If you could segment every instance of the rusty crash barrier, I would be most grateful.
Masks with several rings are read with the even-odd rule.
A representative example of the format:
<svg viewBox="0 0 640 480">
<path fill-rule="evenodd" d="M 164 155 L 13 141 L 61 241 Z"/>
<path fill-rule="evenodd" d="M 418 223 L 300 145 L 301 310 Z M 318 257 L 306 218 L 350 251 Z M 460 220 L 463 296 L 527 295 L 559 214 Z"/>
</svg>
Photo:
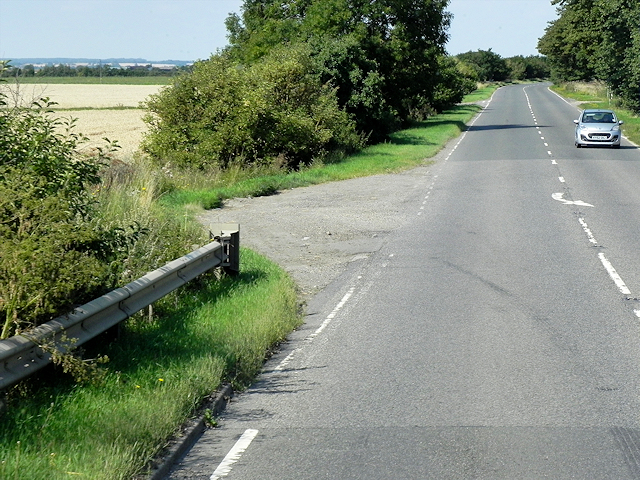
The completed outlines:
<svg viewBox="0 0 640 480">
<path fill-rule="evenodd" d="M 232 274 L 239 272 L 239 224 L 219 224 L 211 226 L 210 243 L 145 275 L 130 283 L 76 308 L 71 312 L 39 326 L 25 333 L 0 341 L 0 392 L 33 374 L 50 363 L 52 355 L 48 349 L 44 350 L 40 345 L 53 345 L 60 351 L 64 351 L 65 345 L 72 341 L 74 348 L 97 336 L 201 274 L 215 267 L 221 267 Z"/>
</svg>

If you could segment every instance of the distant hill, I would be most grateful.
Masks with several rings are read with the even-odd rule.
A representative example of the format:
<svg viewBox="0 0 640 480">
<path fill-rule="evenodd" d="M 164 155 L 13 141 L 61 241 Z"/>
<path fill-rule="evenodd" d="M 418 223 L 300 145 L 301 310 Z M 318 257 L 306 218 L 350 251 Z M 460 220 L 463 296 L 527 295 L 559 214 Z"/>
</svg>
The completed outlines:
<svg viewBox="0 0 640 480">
<path fill-rule="evenodd" d="M 69 65 L 88 64 L 88 65 L 111 64 L 119 65 L 120 64 L 161 64 L 181 66 L 189 65 L 195 62 L 188 60 L 148 60 L 140 58 L 110 58 L 104 59 L 82 58 L 66 58 L 62 57 L 58 58 L 6 58 L 0 57 L 0 60 L 10 60 L 12 66 L 17 67 L 24 65 L 56 65 L 60 64 Z"/>
</svg>

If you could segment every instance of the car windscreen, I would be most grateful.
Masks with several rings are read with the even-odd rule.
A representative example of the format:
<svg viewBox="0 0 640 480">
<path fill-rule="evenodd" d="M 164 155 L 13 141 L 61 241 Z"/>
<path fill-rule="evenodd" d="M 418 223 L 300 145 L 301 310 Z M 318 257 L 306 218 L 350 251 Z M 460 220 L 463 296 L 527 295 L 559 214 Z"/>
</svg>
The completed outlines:
<svg viewBox="0 0 640 480">
<path fill-rule="evenodd" d="M 583 116 L 583 123 L 616 123 L 614 115 L 612 113 L 604 112 L 599 112 L 595 113 L 585 113 Z"/>
</svg>

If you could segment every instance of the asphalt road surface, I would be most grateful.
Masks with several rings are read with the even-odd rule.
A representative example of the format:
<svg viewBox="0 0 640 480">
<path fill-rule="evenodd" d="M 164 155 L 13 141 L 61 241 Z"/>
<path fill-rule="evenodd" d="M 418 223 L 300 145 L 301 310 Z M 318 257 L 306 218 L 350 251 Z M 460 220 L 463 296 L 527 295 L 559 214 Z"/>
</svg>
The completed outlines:
<svg viewBox="0 0 640 480">
<path fill-rule="evenodd" d="M 464 135 L 452 143 L 436 162 L 406 186 L 402 225 L 385 234 L 374 251 L 354 259 L 341 275 L 309 300 L 307 321 L 269 362 L 253 387 L 233 400 L 219 420 L 220 428 L 208 430 L 171 473 L 170 479 L 270 479 L 640 479 L 640 275 L 640 150 L 625 140 L 621 149 L 573 147 L 573 129 L 578 110 L 540 84 L 501 88 Z"/>
</svg>

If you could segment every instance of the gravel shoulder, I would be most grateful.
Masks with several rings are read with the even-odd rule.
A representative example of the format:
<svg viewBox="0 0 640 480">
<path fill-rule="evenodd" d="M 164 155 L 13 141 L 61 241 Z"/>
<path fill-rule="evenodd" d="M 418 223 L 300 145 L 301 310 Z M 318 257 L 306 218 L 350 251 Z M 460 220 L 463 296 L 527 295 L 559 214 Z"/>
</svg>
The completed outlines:
<svg viewBox="0 0 640 480">
<path fill-rule="evenodd" d="M 362 259 L 379 250 L 389 233 L 399 228 L 417 213 L 407 205 L 415 205 L 415 196 L 419 194 L 418 187 L 431 180 L 431 167 L 444 156 L 451 142 L 438 155 L 425 161 L 423 165 L 401 173 L 372 176 L 288 190 L 266 197 L 232 199 L 225 202 L 223 207 L 205 212 L 198 219 L 206 227 L 216 223 L 240 223 L 240 244 L 264 255 L 284 268 L 296 282 L 303 298 L 316 294 L 327 286 L 345 270 L 350 262 Z"/>
<path fill-rule="evenodd" d="M 216 223 L 238 223 L 240 227 L 240 244 L 265 256 L 278 264 L 288 272 L 297 284 L 303 301 L 320 292 L 348 268 L 351 262 L 367 258 L 382 247 L 388 235 L 416 216 L 416 199 L 432 181 L 434 167 L 445 159 L 460 137 L 451 140 L 433 157 L 424 159 L 422 165 L 400 173 L 371 176 L 287 190 L 269 197 L 238 198 L 225 201 L 223 207 L 205 212 L 199 216 L 199 221 L 207 228 Z M 491 100 L 487 99 L 475 103 L 485 108 Z"/>
</svg>

